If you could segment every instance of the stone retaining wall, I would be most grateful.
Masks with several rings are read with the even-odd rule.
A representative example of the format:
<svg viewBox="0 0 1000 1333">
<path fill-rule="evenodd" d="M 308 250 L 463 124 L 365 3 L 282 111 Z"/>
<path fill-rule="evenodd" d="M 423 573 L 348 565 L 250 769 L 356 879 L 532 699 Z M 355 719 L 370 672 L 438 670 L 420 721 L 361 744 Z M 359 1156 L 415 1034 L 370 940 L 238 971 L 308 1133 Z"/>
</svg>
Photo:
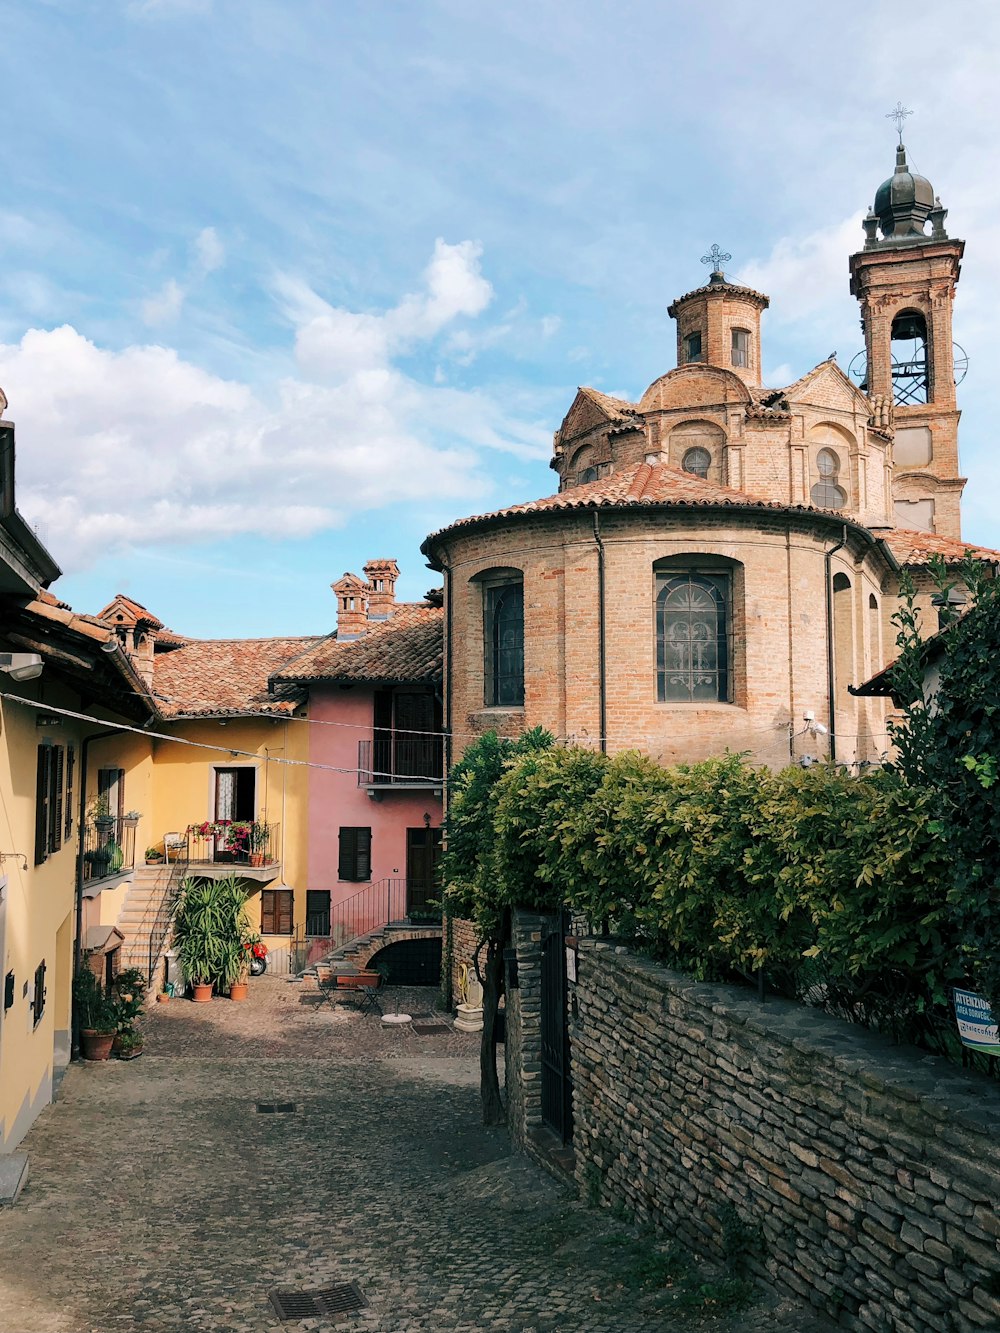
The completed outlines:
<svg viewBox="0 0 1000 1333">
<path fill-rule="evenodd" d="M 1000 1324 L 1000 1085 L 820 1013 L 776 999 L 761 1005 L 749 991 L 697 983 L 602 941 L 583 940 L 571 1027 L 577 1173 L 581 1187 L 666 1229 L 700 1252 L 724 1258 L 722 1219 L 729 1204 L 760 1239 L 750 1250 L 752 1267 L 770 1282 L 811 1302 L 845 1329 L 881 1333 L 967 1333 Z"/>
<path fill-rule="evenodd" d="M 548 918 L 532 913 L 517 910 L 512 918 L 512 945 L 516 952 L 517 970 L 517 986 L 509 985 L 511 973 L 509 962 L 506 969 L 508 983 L 505 996 L 506 1018 L 504 1053 L 507 1121 L 512 1139 L 522 1148 L 533 1153 L 530 1135 L 541 1127 L 541 978 L 541 946 L 543 928 Z"/>
</svg>

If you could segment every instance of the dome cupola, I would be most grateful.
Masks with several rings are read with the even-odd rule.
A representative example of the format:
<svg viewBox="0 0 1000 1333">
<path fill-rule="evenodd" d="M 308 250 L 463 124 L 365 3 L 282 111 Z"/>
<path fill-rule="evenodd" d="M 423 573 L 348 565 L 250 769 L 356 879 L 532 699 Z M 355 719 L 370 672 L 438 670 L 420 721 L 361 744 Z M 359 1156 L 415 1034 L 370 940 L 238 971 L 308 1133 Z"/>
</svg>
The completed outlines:
<svg viewBox="0 0 1000 1333">
<path fill-rule="evenodd" d="M 896 151 L 896 164 L 894 174 L 880 185 L 876 194 L 873 211 L 877 218 L 883 237 L 887 240 L 896 240 L 925 235 L 925 223 L 935 207 L 935 196 L 930 182 L 925 178 L 910 171 L 906 158 L 905 146 L 900 142 Z"/>
</svg>

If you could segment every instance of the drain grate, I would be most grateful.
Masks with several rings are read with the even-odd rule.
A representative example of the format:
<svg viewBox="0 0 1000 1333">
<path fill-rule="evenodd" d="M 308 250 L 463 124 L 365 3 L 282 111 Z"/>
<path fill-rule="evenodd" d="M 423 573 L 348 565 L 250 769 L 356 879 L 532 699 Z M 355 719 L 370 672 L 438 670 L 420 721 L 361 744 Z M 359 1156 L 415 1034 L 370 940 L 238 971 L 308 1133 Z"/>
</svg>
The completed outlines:
<svg viewBox="0 0 1000 1333">
<path fill-rule="evenodd" d="M 432 1022 L 428 1023 L 420 1023 L 414 1022 L 412 1025 L 412 1030 L 419 1035 L 434 1035 L 448 1033 L 450 1030 L 449 1026 L 445 1024 Z"/>
<path fill-rule="evenodd" d="M 292 1102 L 271 1103 L 267 1102 L 258 1102 L 256 1105 L 256 1111 L 261 1114 L 284 1114 L 296 1112 L 297 1108 L 296 1103 Z"/>
<path fill-rule="evenodd" d="M 356 1283 L 336 1283 L 329 1287 L 312 1291 L 298 1291 L 278 1288 L 269 1293 L 269 1299 L 279 1319 L 284 1321 L 346 1314 L 366 1307 L 368 1303 Z"/>
</svg>

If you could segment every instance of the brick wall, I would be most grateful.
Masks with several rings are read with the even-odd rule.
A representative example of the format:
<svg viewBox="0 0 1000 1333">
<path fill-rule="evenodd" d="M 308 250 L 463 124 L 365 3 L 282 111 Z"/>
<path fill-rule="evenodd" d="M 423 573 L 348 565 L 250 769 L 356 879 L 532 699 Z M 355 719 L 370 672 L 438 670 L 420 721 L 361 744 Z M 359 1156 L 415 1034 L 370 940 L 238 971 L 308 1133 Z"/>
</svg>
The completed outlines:
<svg viewBox="0 0 1000 1333">
<path fill-rule="evenodd" d="M 456 917 L 450 917 L 445 928 L 450 932 L 451 949 L 450 964 L 450 981 L 452 997 L 452 1008 L 461 1002 L 460 975 L 462 964 L 468 965 L 471 971 L 477 942 L 476 928 L 471 921 Z M 445 958 L 447 961 L 449 951 L 445 948 Z"/>
<path fill-rule="evenodd" d="M 1000 1085 L 821 1014 L 780 1000 L 759 1004 L 749 991 L 697 983 L 603 942 L 581 942 L 571 1035 L 577 1177 L 607 1205 L 622 1203 L 638 1217 L 668 1229 L 696 1250 L 721 1257 L 720 1208 L 728 1202 L 761 1236 L 752 1264 L 770 1282 L 811 1302 L 846 1329 L 879 1333 L 965 1333 L 1000 1326 L 1000 1220 L 994 1207 L 1000 1194 Z"/>
<path fill-rule="evenodd" d="M 639 747 L 662 763 L 689 762 L 729 749 L 748 751 L 756 761 L 781 767 L 804 753 L 824 757 L 829 742 L 802 734 L 790 745 L 790 731 L 802 732 L 804 712 L 811 711 L 828 727 L 824 575 L 824 553 L 840 534 L 804 521 L 764 514 L 611 512 L 600 519 L 606 559 L 607 731 L 610 752 Z M 571 513 L 468 532 L 458 531 L 448 538 L 452 615 L 447 629 L 451 723 L 460 738 L 494 727 L 510 736 L 536 724 L 582 745 L 600 743 L 597 552 L 591 516 Z M 694 704 L 657 701 L 654 562 L 664 557 L 710 555 L 734 562 L 733 703 Z M 852 669 L 838 684 L 837 730 L 845 734 L 837 758 L 873 759 L 885 750 L 882 700 L 862 705 L 846 691 L 868 677 L 865 642 L 869 597 L 891 600 L 881 559 L 852 544 L 833 557 L 832 573 L 845 573 L 851 581 L 856 637 L 845 658 Z M 524 582 L 525 698 L 522 709 L 484 707 L 483 598 L 478 575 L 499 567 L 521 569 Z"/>
</svg>

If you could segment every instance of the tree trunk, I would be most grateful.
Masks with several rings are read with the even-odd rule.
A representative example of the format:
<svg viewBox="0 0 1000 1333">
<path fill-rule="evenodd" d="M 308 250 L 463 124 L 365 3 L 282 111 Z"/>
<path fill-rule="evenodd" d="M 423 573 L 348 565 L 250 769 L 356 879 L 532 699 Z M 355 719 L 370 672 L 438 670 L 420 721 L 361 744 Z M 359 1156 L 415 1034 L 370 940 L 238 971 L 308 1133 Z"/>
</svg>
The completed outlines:
<svg viewBox="0 0 1000 1333">
<path fill-rule="evenodd" d="M 483 1123 L 489 1127 L 506 1123 L 506 1112 L 500 1092 L 497 1070 L 496 1035 L 496 1021 L 500 997 L 503 992 L 503 967 L 504 945 L 510 933 L 510 913 L 505 909 L 498 933 L 487 940 L 485 964 L 480 980 L 483 986 L 483 1026 L 480 1056 L 480 1083 Z"/>
</svg>

